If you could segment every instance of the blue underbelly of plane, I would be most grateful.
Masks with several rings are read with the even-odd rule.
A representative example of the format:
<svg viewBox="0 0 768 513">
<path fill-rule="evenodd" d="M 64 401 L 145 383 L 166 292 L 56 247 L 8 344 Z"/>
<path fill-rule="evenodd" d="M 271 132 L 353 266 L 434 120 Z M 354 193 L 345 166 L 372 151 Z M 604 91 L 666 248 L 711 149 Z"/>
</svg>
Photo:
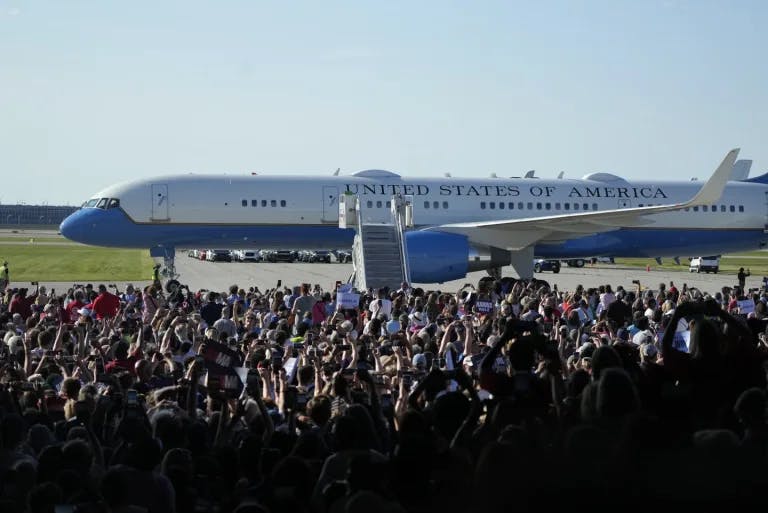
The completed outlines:
<svg viewBox="0 0 768 513">
<path fill-rule="evenodd" d="M 324 225 L 184 224 L 157 223 L 143 224 L 134 223 L 120 208 L 107 210 L 95 209 L 81 209 L 70 216 L 61 224 L 60 231 L 65 237 L 81 243 L 102 246 L 134 248 L 174 247 L 179 249 L 198 248 L 316 249 L 350 248 L 355 234 L 351 229 L 342 230 L 333 224 Z M 600 256 L 631 257 L 663 257 L 703 255 L 762 249 L 768 240 L 762 230 L 644 229 L 632 228 L 591 235 L 555 244 L 539 244 L 535 246 L 535 256 L 543 258 L 570 258 Z"/>
</svg>

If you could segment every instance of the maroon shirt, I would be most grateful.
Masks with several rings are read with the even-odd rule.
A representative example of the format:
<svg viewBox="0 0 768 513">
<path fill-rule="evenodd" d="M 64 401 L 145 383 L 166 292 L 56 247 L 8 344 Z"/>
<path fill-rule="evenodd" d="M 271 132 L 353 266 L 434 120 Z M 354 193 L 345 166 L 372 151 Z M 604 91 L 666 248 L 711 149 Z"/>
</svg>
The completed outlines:
<svg viewBox="0 0 768 513">
<path fill-rule="evenodd" d="M 93 309 L 96 315 L 97 319 L 112 318 L 116 316 L 120 306 L 120 301 L 117 296 L 108 292 L 103 292 L 97 296 L 97 297 L 93 302 Z"/>
</svg>

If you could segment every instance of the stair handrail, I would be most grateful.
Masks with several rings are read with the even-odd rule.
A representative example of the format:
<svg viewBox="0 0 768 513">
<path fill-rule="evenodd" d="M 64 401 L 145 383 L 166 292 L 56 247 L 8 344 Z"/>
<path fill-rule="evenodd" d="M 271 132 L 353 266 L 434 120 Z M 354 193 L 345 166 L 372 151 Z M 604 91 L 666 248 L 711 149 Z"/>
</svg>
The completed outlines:
<svg viewBox="0 0 768 513">
<path fill-rule="evenodd" d="M 406 240 L 405 235 L 405 211 L 406 205 L 405 200 L 400 193 L 392 196 L 391 208 L 391 212 L 394 222 L 401 262 L 401 273 L 404 281 L 410 284 L 410 267 Z"/>
<path fill-rule="evenodd" d="M 365 262 L 363 246 L 363 228 L 362 203 L 359 196 L 355 194 L 355 213 L 357 221 L 357 228 L 353 246 L 353 265 L 355 273 L 354 285 L 359 290 L 367 290 L 367 279 L 365 271 Z"/>
</svg>

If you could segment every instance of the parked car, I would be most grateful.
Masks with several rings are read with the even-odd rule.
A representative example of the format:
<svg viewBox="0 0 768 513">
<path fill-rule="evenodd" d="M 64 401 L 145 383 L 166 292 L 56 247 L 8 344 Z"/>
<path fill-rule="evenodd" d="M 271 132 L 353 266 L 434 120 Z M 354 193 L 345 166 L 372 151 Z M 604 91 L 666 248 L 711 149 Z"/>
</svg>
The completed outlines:
<svg viewBox="0 0 768 513">
<path fill-rule="evenodd" d="M 195 249 L 191 249 L 190 251 L 189 249 L 187 255 L 191 258 L 199 258 L 199 250 Z"/>
<path fill-rule="evenodd" d="M 294 250 L 270 250 L 265 256 L 264 260 L 268 262 L 285 262 L 292 263 L 296 261 L 298 257 L 298 252 Z"/>
<path fill-rule="evenodd" d="M 313 263 L 331 263 L 331 252 L 327 250 L 317 250 L 315 251 L 310 251 L 309 261 Z"/>
<path fill-rule="evenodd" d="M 709 273 L 711 272 L 717 274 L 719 270 L 720 255 L 715 256 L 695 257 L 691 259 L 689 266 L 689 272 L 701 273 L 702 272 Z"/>
<path fill-rule="evenodd" d="M 207 250 L 207 260 L 213 262 L 221 261 L 230 262 L 232 261 L 232 257 L 230 251 L 231 250 L 219 249 L 212 250 Z"/>
<path fill-rule="evenodd" d="M 280 262 L 288 262 L 292 263 L 296 261 L 298 255 L 296 250 L 277 250 L 274 255 L 275 261 Z"/>
<path fill-rule="evenodd" d="M 534 272 L 539 273 L 545 271 L 551 271 L 556 274 L 560 272 L 560 262 L 557 260 L 553 260 L 536 259 L 534 262 Z"/>
<path fill-rule="evenodd" d="M 263 262 L 274 262 L 274 256 L 273 256 L 275 252 L 274 250 L 260 250 L 259 253 L 259 260 Z"/>
<path fill-rule="evenodd" d="M 240 250 L 239 261 L 244 262 L 259 262 L 259 251 L 255 250 Z"/>
<path fill-rule="evenodd" d="M 585 259 L 584 259 L 578 258 L 580 259 L 573 259 L 565 260 L 565 262 L 568 267 L 572 267 L 579 268 L 584 267 L 585 263 L 586 263 Z"/>
<path fill-rule="evenodd" d="M 334 252 L 338 263 L 352 263 L 352 252 L 349 250 L 338 250 Z"/>
<path fill-rule="evenodd" d="M 591 258 L 591 264 L 600 263 L 604 263 L 615 264 L 615 260 L 614 257 L 595 257 Z"/>
</svg>

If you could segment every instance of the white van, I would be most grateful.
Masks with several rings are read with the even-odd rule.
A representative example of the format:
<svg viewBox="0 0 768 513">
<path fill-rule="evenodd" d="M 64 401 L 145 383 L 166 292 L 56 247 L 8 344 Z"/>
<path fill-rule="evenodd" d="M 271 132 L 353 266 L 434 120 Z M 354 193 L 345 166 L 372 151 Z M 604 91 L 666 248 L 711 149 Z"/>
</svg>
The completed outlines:
<svg viewBox="0 0 768 513">
<path fill-rule="evenodd" d="M 699 273 L 704 272 L 709 273 L 711 272 L 717 274 L 719 270 L 720 255 L 715 256 L 695 257 L 691 259 L 689 267 L 689 272 L 694 272 Z"/>
</svg>

